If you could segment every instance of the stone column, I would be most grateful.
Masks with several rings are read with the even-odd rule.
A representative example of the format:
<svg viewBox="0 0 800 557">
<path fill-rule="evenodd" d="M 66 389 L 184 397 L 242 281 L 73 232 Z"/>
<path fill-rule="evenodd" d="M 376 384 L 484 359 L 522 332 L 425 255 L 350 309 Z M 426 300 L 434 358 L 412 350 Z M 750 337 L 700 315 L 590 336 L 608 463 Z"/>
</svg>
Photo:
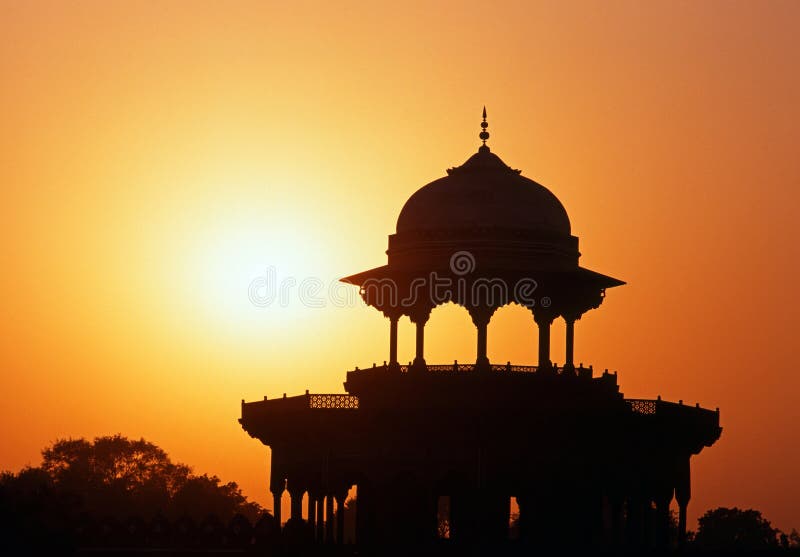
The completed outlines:
<svg viewBox="0 0 800 557">
<path fill-rule="evenodd" d="M 486 307 L 471 307 L 469 312 L 473 322 L 477 329 L 477 353 L 475 367 L 475 371 L 491 371 L 491 366 L 487 354 L 487 332 L 490 319 L 496 308 Z"/>
<path fill-rule="evenodd" d="M 314 495 L 310 489 L 308 493 L 307 508 L 307 520 L 310 527 L 310 531 L 313 533 L 315 529 L 315 518 L 316 504 L 315 493 Z"/>
<path fill-rule="evenodd" d="M 475 370 L 485 370 L 490 368 L 490 364 L 487 355 L 487 335 L 488 323 L 482 322 L 477 324 L 477 352 Z"/>
<path fill-rule="evenodd" d="M 347 492 L 341 492 L 335 496 L 337 509 L 336 510 L 336 543 L 340 545 L 344 543 L 344 531 L 345 509 L 345 503 Z"/>
<path fill-rule="evenodd" d="M 270 491 L 273 497 L 273 515 L 279 528 L 282 526 L 282 518 L 281 507 L 282 495 L 286 487 L 285 461 L 286 456 L 281 449 L 272 446 L 271 455 Z"/>
<path fill-rule="evenodd" d="M 645 540 L 645 499 L 640 495 L 637 494 L 629 496 L 626 503 L 627 511 L 627 520 L 625 526 L 626 541 L 629 548 L 638 550 L 642 548 Z"/>
<path fill-rule="evenodd" d="M 390 369 L 398 368 L 399 364 L 397 357 L 398 326 L 399 316 L 390 316 L 390 338 L 389 361 L 389 365 Z"/>
<path fill-rule="evenodd" d="M 686 541 L 687 515 L 687 509 L 691 494 L 690 469 L 690 456 L 685 456 L 678 465 L 678 474 L 677 484 L 675 490 L 675 495 L 679 508 L 678 541 L 679 546 L 684 546 Z"/>
<path fill-rule="evenodd" d="M 419 321 L 416 324 L 416 350 L 414 362 L 414 366 L 426 367 L 426 363 L 424 359 L 424 328 L 425 322 Z"/>
<path fill-rule="evenodd" d="M 276 521 L 279 528 L 280 528 L 282 523 L 281 512 L 281 502 L 282 492 L 272 491 L 273 499 L 273 515 Z"/>
<path fill-rule="evenodd" d="M 324 529 L 325 525 L 324 516 L 324 497 L 317 494 L 316 499 L 316 539 L 319 544 L 324 543 Z"/>
<path fill-rule="evenodd" d="M 510 497 L 506 496 L 501 493 L 496 493 L 489 489 L 485 489 L 483 495 L 481 504 L 482 528 L 481 538 L 490 546 L 497 546 L 506 542 L 509 537 L 510 511 Z"/>
<path fill-rule="evenodd" d="M 454 542 L 465 547 L 475 544 L 479 540 L 481 524 L 477 517 L 480 510 L 480 505 L 474 492 L 462 488 L 451 493 L 450 502 L 450 508 L 451 528 L 450 532 L 451 538 Z"/>
<path fill-rule="evenodd" d="M 549 312 L 541 311 L 533 315 L 538 326 L 539 335 L 538 358 L 538 371 L 543 372 L 548 372 L 553 371 L 550 356 L 550 329 L 554 316 Z"/>
<path fill-rule="evenodd" d="M 669 544 L 670 522 L 670 515 L 669 508 L 672 497 L 672 490 L 657 495 L 656 501 L 655 540 L 657 548 L 662 549 L 668 548 Z"/>
<path fill-rule="evenodd" d="M 575 369 L 574 364 L 574 328 L 575 318 L 570 317 L 565 319 L 566 327 L 566 347 L 564 371 L 574 372 Z"/>
<path fill-rule="evenodd" d="M 333 495 L 329 494 L 326 496 L 325 515 L 325 541 L 330 544 L 334 542 L 334 522 Z"/>
<path fill-rule="evenodd" d="M 289 485 L 289 491 L 291 504 L 290 505 L 290 519 L 294 521 L 302 520 L 302 499 L 305 490 L 298 486 Z"/>
<path fill-rule="evenodd" d="M 619 548 L 623 543 L 623 516 L 624 500 L 619 494 L 612 494 L 609 498 L 611 517 L 611 526 L 610 545 L 614 548 Z"/>
<path fill-rule="evenodd" d="M 416 326 L 416 351 L 415 358 L 412 365 L 412 370 L 415 372 L 427 371 L 427 366 L 424 357 L 424 328 L 430 314 L 430 308 L 422 308 L 414 311 L 410 316 L 411 320 Z"/>
<path fill-rule="evenodd" d="M 519 540 L 524 542 L 529 545 L 531 541 L 531 534 L 532 528 L 530 522 L 532 518 L 532 499 L 530 495 L 526 493 L 518 493 L 516 498 L 519 512 L 518 521 L 518 528 Z"/>
<path fill-rule="evenodd" d="M 374 528 L 375 524 L 374 515 L 374 508 L 371 502 L 371 485 L 366 481 L 362 481 L 357 484 L 357 495 L 355 503 L 355 513 L 356 517 L 355 532 L 355 541 L 359 547 L 364 548 L 369 547 L 374 539 Z"/>
</svg>

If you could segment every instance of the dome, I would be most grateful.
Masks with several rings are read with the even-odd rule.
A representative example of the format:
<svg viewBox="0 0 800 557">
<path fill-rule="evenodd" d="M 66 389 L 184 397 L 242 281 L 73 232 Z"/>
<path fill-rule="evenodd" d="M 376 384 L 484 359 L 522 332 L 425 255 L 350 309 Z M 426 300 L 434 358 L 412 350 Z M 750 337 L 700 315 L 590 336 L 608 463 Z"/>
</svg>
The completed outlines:
<svg viewBox="0 0 800 557">
<path fill-rule="evenodd" d="M 483 229 L 492 228 L 533 232 L 541 232 L 549 236 L 570 236 L 570 223 L 566 210 L 556 196 L 545 187 L 532 180 L 520 175 L 520 171 L 510 168 L 485 145 L 461 166 L 448 170 L 448 175 L 423 186 L 410 197 L 401 210 L 397 223 L 397 233 L 401 235 L 406 233 L 448 231 L 479 228 Z"/>
<path fill-rule="evenodd" d="M 366 303 L 395 313 L 403 309 L 405 316 L 410 303 L 420 311 L 443 303 L 437 289 L 448 279 L 466 287 L 468 281 L 479 292 L 496 292 L 497 287 L 513 287 L 516 296 L 516 286 L 534 284 L 543 288 L 537 292 L 553 293 L 564 300 L 583 296 L 586 303 L 599 304 L 592 292 L 624 284 L 618 280 L 580 267 L 579 238 L 572 235 L 569 217 L 563 205 L 551 191 L 506 165 L 486 144 L 489 137 L 485 108 L 479 137 L 484 143 L 463 165 L 448 170 L 447 175 L 420 188 L 404 204 L 397 221 L 396 232 L 388 235 L 387 264 L 343 278 L 344 282 L 361 286 Z M 420 285 L 430 289 L 428 301 L 418 298 Z M 457 303 L 467 303 L 466 290 L 459 290 Z M 395 289 L 401 285 L 404 295 Z"/>
</svg>

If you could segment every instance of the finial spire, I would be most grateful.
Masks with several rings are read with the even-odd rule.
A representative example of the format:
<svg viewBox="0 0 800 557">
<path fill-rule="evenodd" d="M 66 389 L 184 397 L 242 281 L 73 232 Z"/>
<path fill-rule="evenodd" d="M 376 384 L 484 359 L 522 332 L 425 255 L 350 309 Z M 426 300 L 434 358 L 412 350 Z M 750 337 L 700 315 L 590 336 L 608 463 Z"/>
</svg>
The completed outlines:
<svg viewBox="0 0 800 557">
<path fill-rule="evenodd" d="M 484 105 L 482 115 L 483 121 L 482 119 L 481 126 L 482 130 L 479 135 L 479 137 L 483 143 L 482 148 L 488 149 L 485 142 L 489 139 L 490 135 L 486 130 L 488 128 L 488 124 L 486 120 L 487 117 L 486 108 Z"/>
</svg>

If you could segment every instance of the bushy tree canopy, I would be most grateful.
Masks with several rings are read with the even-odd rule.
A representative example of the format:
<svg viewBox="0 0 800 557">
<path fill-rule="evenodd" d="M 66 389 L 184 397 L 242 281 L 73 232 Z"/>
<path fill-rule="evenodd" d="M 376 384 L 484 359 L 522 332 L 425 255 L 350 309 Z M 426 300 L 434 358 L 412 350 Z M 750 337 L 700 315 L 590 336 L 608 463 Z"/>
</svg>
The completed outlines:
<svg viewBox="0 0 800 557">
<path fill-rule="evenodd" d="M 87 513 L 98 518 L 107 516 L 121 518 L 133 515 L 148 517 L 162 515 L 174 518 L 185 515 L 198 520 L 212 513 L 226 522 L 239 512 L 254 522 L 263 510 L 258 505 L 248 501 L 235 482 L 223 484 L 217 476 L 193 475 L 189 466 L 172 462 L 164 450 L 144 439 L 132 440 L 120 435 L 97 437 L 92 441 L 77 439 L 59 440 L 43 450 L 43 462 L 40 468 L 28 468 L 17 474 L 4 474 L 0 479 L 0 491 L 4 496 L 33 501 L 44 493 L 57 494 L 60 500 L 69 502 L 75 512 Z"/>
<path fill-rule="evenodd" d="M 773 528 L 768 520 L 763 517 L 760 511 L 750 509 L 742 510 L 735 507 L 731 508 L 720 507 L 706 512 L 699 520 L 698 529 L 695 538 L 695 543 L 699 548 L 718 551 L 725 551 L 760 550 L 778 547 L 778 530 Z"/>
</svg>

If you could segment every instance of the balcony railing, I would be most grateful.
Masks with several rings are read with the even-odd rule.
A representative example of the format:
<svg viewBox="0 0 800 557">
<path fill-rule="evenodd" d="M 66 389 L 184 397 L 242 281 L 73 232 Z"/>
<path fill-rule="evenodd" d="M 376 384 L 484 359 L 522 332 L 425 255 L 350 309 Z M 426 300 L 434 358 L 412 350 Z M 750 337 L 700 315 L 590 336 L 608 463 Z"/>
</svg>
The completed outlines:
<svg viewBox="0 0 800 557">
<path fill-rule="evenodd" d="M 427 372 L 448 373 L 463 373 L 474 372 L 476 367 L 474 363 L 461 363 L 455 362 L 452 364 L 430 364 L 426 365 Z M 538 366 L 532 365 L 516 365 L 509 362 L 505 364 L 490 364 L 490 372 L 523 373 L 534 373 L 538 370 Z M 393 371 L 402 373 L 406 373 L 414 366 L 402 364 L 393 368 L 388 365 L 374 365 L 370 368 L 360 368 L 356 367 L 353 371 L 358 372 L 381 371 Z M 592 366 L 586 367 L 582 365 L 575 366 L 573 372 L 580 376 L 591 375 L 593 368 Z M 553 368 L 557 374 L 564 374 L 566 368 L 562 367 Z M 608 374 L 607 369 L 604 375 Z"/>
<path fill-rule="evenodd" d="M 359 400 L 357 396 L 342 394 L 307 394 L 308 404 L 308 408 L 315 409 L 359 409 Z"/>
<path fill-rule="evenodd" d="M 626 399 L 625 401 L 632 412 L 637 414 L 646 415 L 703 415 L 707 416 L 716 415 L 717 421 L 719 414 L 719 408 L 712 410 L 701 407 L 698 403 L 694 405 L 684 405 L 682 399 L 676 403 L 664 400 L 660 397 L 656 399 Z"/>
<path fill-rule="evenodd" d="M 657 401 L 650 399 L 626 399 L 626 402 L 633 413 L 648 415 L 655 415 L 657 408 Z"/>
</svg>

